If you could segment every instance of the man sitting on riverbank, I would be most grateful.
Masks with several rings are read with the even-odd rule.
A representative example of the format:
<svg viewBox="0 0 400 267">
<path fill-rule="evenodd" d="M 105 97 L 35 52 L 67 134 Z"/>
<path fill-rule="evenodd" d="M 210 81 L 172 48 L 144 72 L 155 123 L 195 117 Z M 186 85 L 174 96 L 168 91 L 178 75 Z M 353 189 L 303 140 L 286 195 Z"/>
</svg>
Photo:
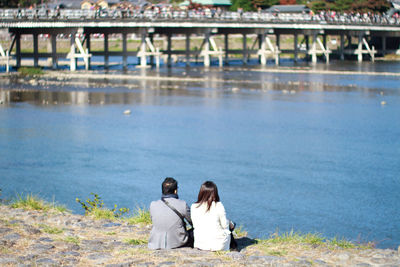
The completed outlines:
<svg viewBox="0 0 400 267">
<path fill-rule="evenodd" d="M 150 235 L 148 246 L 151 249 L 167 249 L 176 248 L 184 246 L 191 246 L 194 244 L 190 244 L 192 241 L 186 228 L 183 218 L 191 222 L 190 214 L 190 210 L 185 201 L 179 199 L 177 193 L 178 186 L 175 178 L 167 177 L 162 184 L 162 196 L 161 200 L 151 202 L 150 207 L 150 213 L 153 225 Z"/>
</svg>

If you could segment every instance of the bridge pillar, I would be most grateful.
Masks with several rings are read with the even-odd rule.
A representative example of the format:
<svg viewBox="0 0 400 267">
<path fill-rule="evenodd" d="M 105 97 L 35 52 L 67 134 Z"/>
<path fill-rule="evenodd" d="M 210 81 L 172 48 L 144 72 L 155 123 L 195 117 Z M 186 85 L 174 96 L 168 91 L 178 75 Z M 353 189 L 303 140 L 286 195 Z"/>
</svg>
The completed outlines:
<svg viewBox="0 0 400 267">
<path fill-rule="evenodd" d="M 382 53 L 384 57 L 386 54 L 386 46 L 387 48 L 386 44 L 387 38 L 386 36 L 382 36 Z"/>
<path fill-rule="evenodd" d="M 259 34 L 257 35 L 258 43 L 258 49 L 259 51 L 262 50 L 263 47 L 265 47 L 265 34 Z M 258 57 L 258 61 L 261 65 L 263 62 L 263 57 L 261 53 Z"/>
<path fill-rule="evenodd" d="M 205 67 L 209 67 L 210 65 L 210 56 L 209 52 L 210 48 L 210 42 L 209 37 L 210 39 L 210 33 L 206 33 L 205 35 L 204 46 L 204 65 Z"/>
<path fill-rule="evenodd" d="M 109 68 L 109 54 L 108 47 L 109 49 L 108 38 L 108 33 L 104 33 L 104 68 L 107 69 Z"/>
<path fill-rule="evenodd" d="M 294 62 L 298 62 L 298 36 L 297 32 L 295 33 L 294 34 Z"/>
<path fill-rule="evenodd" d="M 151 44 L 154 44 L 154 33 L 149 33 L 149 39 Z M 154 66 L 154 55 L 150 55 L 150 65 L 153 66 Z M 159 65 L 159 64 L 156 64 L 158 69 Z"/>
<path fill-rule="evenodd" d="M 340 59 L 343 60 L 344 60 L 344 53 L 345 37 L 343 31 L 340 35 Z"/>
<path fill-rule="evenodd" d="M 347 35 L 348 44 L 347 45 L 347 46 L 350 50 L 352 46 L 352 36 L 351 35 Z"/>
<path fill-rule="evenodd" d="M 245 34 L 243 34 L 243 64 L 247 64 L 248 62 L 248 58 L 247 43 L 247 35 Z"/>
<path fill-rule="evenodd" d="M 225 64 L 228 64 L 229 60 L 229 50 L 228 52 L 229 46 L 229 34 L 227 33 L 226 32 L 224 37 L 225 47 Z"/>
<path fill-rule="evenodd" d="M 171 67 L 172 63 L 171 50 L 172 42 L 171 33 L 168 33 L 167 36 L 167 55 L 168 53 L 167 62 L 167 66 L 170 67 Z"/>
<path fill-rule="evenodd" d="M 185 49 L 186 57 L 186 66 L 189 66 L 190 64 L 190 33 L 186 33 L 186 51 Z"/>
<path fill-rule="evenodd" d="M 52 58 L 52 69 L 57 69 L 57 35 L 58 34 L 55 33 L 51 34 L 51 42 Z"/>
<path fill-rule="evenodd" d="M 71 38 L 70 43 L 71 41 L 71 47 L 73 44 L 75 49 L 75 43 L 76 33 L 74 32 L 72 33 L 71 34 Z M 77 68 L 78 64 L 78 58 L 74 58 L 73 62 L 75 69 Z"/>
<path fill-rule="evenodd" d="M 142 33 L 141 36 L 141 44 L 140 49 L 141 53 L 140 60 L 140 65 L 141 67 L 145 67 L 147 66 L 146 49 L 146 33 Z"/>
<path fill-rule="evenodd" d="M 86 44 L 87 52 L 90 53 L 91 49 L 91 39 L 90 35 L 91 37 L 90 33 L 87 33 L 86 36 Z M 88 61 L 88 69 L 90 69 L 91 62 L 91 58 L 89 56 Z"/>
<path fill-rule="evenodd" d="M 15 35 L 16 55 L 16 67 L 17 69 L 21 67 L 21 42 L 20 38 L 21 40 L 21 35 L 20 33 L 16 33 Z"/>
<path fill-rule="evenodd" d="M 75 34 L 71 34 L 70 47 L 71 47 L 69 55 L 70 57 L 70 71 L 76 71 L 77 63 L 77 59 L 75 57 Z"/>
<path fill-rule="evenodd" d="M 122 42 L 123 58 L 123 70 L 126 70 L 127 68 L 127 33 L 122 33 Z"/>
<path fill-rule="evenodd" d="M 315 34 L 314 33 L 312 38 L 311 55 L 311 59 L 313 60 L 311 60 L 313 64 L 317 63 L 317 56 L 316 52 L 317 48 L 316 47 L 316 43 L 317 35 Z"/>
<path fill-rule="evenodd" d="M 278 51 L 281 51 L 280 42 L 280 34 L 276 34 L 276 46 Z M 279 65 L 280 61 L 280 55 L 278 54 L 276 58 L 276 65 Z"/>
<path fill-rule="evenodd" d="M 362 51 L 361 53 L 362 49 L 362 43 L 363 45 L 362 40 L 363 36 L 360 34 L 359 33 L 358 40 L 358 49 L 356 50 L 360 51 L 357 55 L 357 58 L 358 62 L 362 62 L 363 60 L 363 56 Z"/>
<path fill-rule="evenodd" d="M 363 54 L 369 54 L 371 58 L 371 61 L 374 62 L 376 50 L 375 50 L 374 46 L 370 47 L 366 39 L 366 33 L 364 32 L 360 32 L 358 35 L 358 47 L 354 52 L 357 56 L 358 62 L 362 62 L 363 60 Z M 365 50 L 363 50 L 363 46 L 365 46 Z"/>
<path fill-rule="evenodd" d="M 38 35 L 39 34 L 35 33 L 33 35 L 33 50 L 34 56 L 33 54 L 34 60 L 34 67 L 38 67 L 39 64 L 38 63 L 39 58 L 38 55 Z"/>
<path fill-rule="evenodd" d="M 309 51 L 309 35 L 305 35 L 304 38 L 305 38 L 306 50 Z M 309 56 L 307 53 L 306 58 L 308 60 L 309 60 Z"/>
</svg>

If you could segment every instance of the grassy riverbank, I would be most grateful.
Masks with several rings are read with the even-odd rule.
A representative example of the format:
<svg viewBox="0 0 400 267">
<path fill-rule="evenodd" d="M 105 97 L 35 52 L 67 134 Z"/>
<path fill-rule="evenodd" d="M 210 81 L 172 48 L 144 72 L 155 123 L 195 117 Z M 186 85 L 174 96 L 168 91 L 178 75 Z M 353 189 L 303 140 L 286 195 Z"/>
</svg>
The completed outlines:
<svg viewBox="0 0 400 267">
<path fill-rule="evenodd" d="M 294 232 L 284 233 L 276 233 L 265 239 L 253 239 L 247 236 L 245 231 L 239 229 L 236 234 L 240 252 L 211 252 L 188 248 L 160 251 L 154 251 L 147 249 L 147 241 L 151 227 L 151 223 L 148 211 L 144 209 L 137 209 L 131 213 L 126 213 L 122 215 L 114 212 L 119 210 L 109 209 L 104 206 L 100 207 L 95 207 L 84 215 L 74 215 L 63 206 L 53 202 L 49 203 L 33 195 L 21 195 L 10 201 L 3 201 L 0 205 L 0 266 L 16 266 L 20 264 L 41 265 L 69 265 L 84 266 L 122 264 L 129 266 L 143 265 L 150 266 L 263 266 L 270 265 L 301 266 L 320 265 L 327 266 L 340 265 L 347 266 L 359 264 L 368 264 L 378 261 L 387 264 L 395 264 L 400 263 L 400 257 L 397 251 L 391 250 L 374 249 L 372 244 L 359 244 L 336 238 L 332 239 L 326 238 L 319 234 L 309 233 L 303 234 Z M 88 199 L 87 204 L 95 199 Z"/>
</svg>

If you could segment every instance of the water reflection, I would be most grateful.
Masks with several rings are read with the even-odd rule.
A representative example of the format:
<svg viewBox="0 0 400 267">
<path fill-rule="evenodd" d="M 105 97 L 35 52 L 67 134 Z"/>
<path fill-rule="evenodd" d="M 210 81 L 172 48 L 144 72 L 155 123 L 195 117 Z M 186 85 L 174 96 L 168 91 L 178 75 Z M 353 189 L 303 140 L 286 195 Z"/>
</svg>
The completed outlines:
<svg viewBox="0 0 400 267">
<path fill-rule="evenodd" d="M 271 99 L 281 99 L 288 100 L 300 93 L 307 92 L 351 92 L 356 91 L 373 96 L 385 94 L 399 94 L 398 90 L 394 90 L 398 81 L 399 77 L 383 77 L 379 79 L 375 76 L 372 82 L 368 83 L 368 77 L 362 77 L 359 82 L 352 77 L 328 76 L 317 74 L 293 74 L 265 73 L 246 71 L 238 69 L 235 74 L 222 71 L 212 71 L 204 72 L 202 77 L 194 76 L 189 73 L 184 72 L 182 76 L 163 75 L 163 73 L 146 70 L 142 70 L 126 75 L 105 74 L 99 75 L 92 74 L 71 76 L 66 75 L 55 78 L 21 79 L 3 77 L 0 82 L 0 101 L 5 104 L 21 102 L 26 102 L 36 105 L 93 105 L 116 104 L 131 104 L 135 103 L 152 104 L 159 103 L 159 96 L 195 96 L 209 98 L 219 98 L 228 94 L 232 96 L 260 95 L 270 94 Z M 360 86 L 359 83 L 364 83 L 369 86 Z M 312 95 L 308 96 L 314 98 L 319 96 Z"/>
</svg>

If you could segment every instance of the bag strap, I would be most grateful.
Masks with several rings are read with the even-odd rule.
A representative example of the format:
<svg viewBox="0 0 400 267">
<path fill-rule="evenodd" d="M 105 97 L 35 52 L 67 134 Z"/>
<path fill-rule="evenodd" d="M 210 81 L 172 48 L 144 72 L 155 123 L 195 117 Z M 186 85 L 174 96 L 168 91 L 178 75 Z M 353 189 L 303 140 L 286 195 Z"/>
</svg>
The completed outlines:
<svg viewBox="0 0 400 267">
<path fill-rule="evenodd" d="M 185 218 L 181 213 L 172 206 L 163 198 L 161 200 L 173 211 L 179 216 L 184 223 L 185 223 L 185 219 L 184 221 Z M 188 224 L 192 227 L 193 227 L 192 223 L 188 220 L 187 219 Z"/>
</svg>

